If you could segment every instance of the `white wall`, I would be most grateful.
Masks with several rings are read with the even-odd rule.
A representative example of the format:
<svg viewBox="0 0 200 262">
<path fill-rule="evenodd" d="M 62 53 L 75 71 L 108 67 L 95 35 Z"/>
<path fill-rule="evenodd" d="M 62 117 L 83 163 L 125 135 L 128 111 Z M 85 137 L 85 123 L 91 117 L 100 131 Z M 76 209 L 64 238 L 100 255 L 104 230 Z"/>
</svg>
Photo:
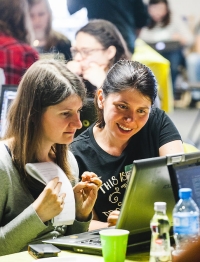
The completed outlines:
<svg viewBox="0 0 200 262">
<path fill-rule="evenodd" d="M 180 16 L 185 16 L 189 18 L 189 21 L 192 27 L 193 26 L 199 21 L 200 21 L 200 0 L 169 0 L 171 8 L 175 14 L 182 15 Z"/>
<path fill-rule="evenodd" d="M 49 0 L 50 5 L 53 13 L 53 27 L 65 35 L 73 42 L 75 37 L 75 32 L 84 25 L 88 22 L 87 15 L 87 10 L 84 8 L 72 15 L 70 15 L 67 9 L 67 7 L 66 0 Z"/>
</svg>

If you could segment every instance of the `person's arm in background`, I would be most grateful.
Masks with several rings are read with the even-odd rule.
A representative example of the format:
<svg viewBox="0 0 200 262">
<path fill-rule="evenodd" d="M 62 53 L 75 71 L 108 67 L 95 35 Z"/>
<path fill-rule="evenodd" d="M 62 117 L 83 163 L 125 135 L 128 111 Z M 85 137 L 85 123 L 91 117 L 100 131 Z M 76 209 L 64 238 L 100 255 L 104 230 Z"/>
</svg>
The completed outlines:
<svg viewBox="0 0 200 262">
<path fill-rule="evenodd" d="M 194 42 L 195 46 L 195 50 L 199 55 L 200 53 L 200 35 L 197 35 L 195 39 L 195 44 Z"/>
<path fill-rule="evenodd" d="M 180 42 L 182 46 L 190 46 L 192 45 L 194 41 L 194 37 L 189 27 L 188 22 L 184 20 L 184 18 L 177 16 L 173 15 L 172 18 L 171 25 L 173 29 L 174 27 L 174 32 L 172 36 L 172 38 L 174 41 L 178 41 Z"/>
<path fill-rule="evenodd" d="M 200 53 L 200 23 L 198 23 L 194 31 L 195 36 L 194 47 L 194 52 L 198 53 L 199 55 Z"/>
<path fill-rule="evenodd" d="M 133 2 L 133 14 L 135 22 L 136 32 L 137 36 L 138 36 L 141 30 L 141 28 L 147 25 L 149 15 L 148 17 L 148 13 L 147 6 L 142 0 L 136 0 L 134 1 Z"/>
<path fill-rule="evenodd" d="M 85 7 L 84 2 L 84 0 L 67 0 L 67 7 L 70 14 L 73 14 L 78 11 L 84 7 Z"/>
</svg>

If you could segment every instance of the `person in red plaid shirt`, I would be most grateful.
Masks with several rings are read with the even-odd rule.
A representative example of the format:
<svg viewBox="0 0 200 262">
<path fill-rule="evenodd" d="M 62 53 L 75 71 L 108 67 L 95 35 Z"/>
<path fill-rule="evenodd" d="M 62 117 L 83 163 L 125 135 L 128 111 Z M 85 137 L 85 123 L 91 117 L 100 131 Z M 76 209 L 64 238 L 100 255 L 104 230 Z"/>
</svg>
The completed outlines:
<svg viewBox="0 0 200 262">
<path fill-rule="evenodd" d="M 28 6 L 26 0 L 0 0 L 0 66 L 4 71 L 5 77 L 6 79 L 5 83 L 18 85 L 21 78 L 24 73 L 35 61 L 39 59 L 38 52 L 34 48 L 30 46 L 31 40 L 31 29 L 29 29 L 30 21 L 28 15 Z"/>
</svg>

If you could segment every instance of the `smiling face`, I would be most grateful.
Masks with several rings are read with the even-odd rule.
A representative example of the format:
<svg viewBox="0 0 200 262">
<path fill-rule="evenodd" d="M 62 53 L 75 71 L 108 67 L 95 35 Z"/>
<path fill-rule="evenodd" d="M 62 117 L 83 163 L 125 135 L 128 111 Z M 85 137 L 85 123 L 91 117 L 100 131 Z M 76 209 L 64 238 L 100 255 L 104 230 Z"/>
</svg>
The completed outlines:
<svg viewBox="0 0 200 262">
<path fill-rule="evenodd" d="M 82 126 L 80 119 L 80 110 L 82 107 L 82 101 L 80 97 L 74 94 L 68 97 L 60 103 L 56 105 L 47 107 L 41 118 L 41 133 L 40 144 L 46 147 L 51 147 L 54 143 L 61 144 L 68 144 L 72 142 L 76 130 L 81 128 Z"/>
<path fill-rule="evenodd" d="M 147 120 L 148 120 L 151 109 L 151 103 L 150 99 L 141 94 L 137 89 L 127 89 L 118 93 L 111 93 L 104 99 L 102 94 L 102 90 L 98 90 L 98 105 L 102 106 L 104 114 L 105 125 L 104 129 L 106 133 L 112 139 L 118 140 L 116 141 L 121 141 L 126 143 L 133 135 L 140 131 L 142 127 L 146 124 Z"/>
<path fill-rule="evenodd" d="M 76 37 L 75 44 L 74 42 L 73 49 L 75 50 L 75 54 L 73 57 L 74 61 L 80 62 L 83 71 L 89 68 L 91 62 L 94 62 L 101 66 L 105 69 L 109 66 L 109 62 L 114 56 L 116 52 L 116 49 L 112 46 L 106 49 L 103 47 L 101 43 L 96 40 L 96 38 L 89 34 L 83 32 L 79 32 Z"/>
</svg>

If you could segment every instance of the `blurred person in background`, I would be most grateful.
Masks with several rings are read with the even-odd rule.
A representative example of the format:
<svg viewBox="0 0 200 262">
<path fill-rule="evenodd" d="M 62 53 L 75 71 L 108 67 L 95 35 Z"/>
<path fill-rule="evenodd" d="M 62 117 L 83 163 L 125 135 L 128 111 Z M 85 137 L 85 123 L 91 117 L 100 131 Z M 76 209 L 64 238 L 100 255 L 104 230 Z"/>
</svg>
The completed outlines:
<svg viewBox="0 0 200 262">
<path fill-rule="evenodd" d="M 89 20 L 89 23 L 76 32 L 75 42 L 71 48 L 73 60 L 67 63 L 67 68 L 72 71 L 72 72 L 82 76 L 84 80 L 86 80 L 85 84 L 88 92 L 88 96 L 93 97 L 97 89 L 101 87 L 106 77 L 107 72 L 114 64 L 120 60 L 125 59 L 131 59 L 131 54 L 128 49 L 126 43 L 121 34 L 114 24 L 106 20 L 100 19 Z M 157 95 L 156 99 L 155 106 L 160 108 L 160 101 Z"/>
<path fill-rule="evenodd" d="M 34 46 L 40 54 L 50 54 L 48 53 L 54 54 L 56 59 L 56 55 L 61 58 L 65 60 L 67 60 L 71 58 L 70 47 L 71 47 L 71 43 L 69 39 L 64 35 L 61 33 L 52 29 L 52 11 L 48 0 L 28 0 L 29 6 L 29 10 L 32 23 L 35 36 L 34 43 L 33 41 Z"/>
<path fill-rule="evenodd" d="M 116 0 L 118 1 L 108 0 L 67 0 L 67 5 L 69 13 L 72 14 L 85 7 L 88 13 L 88 19 L 104 19 L 109 21 L 113 23 L 118 29 L 120 31 L 126 42 L 129 50 L 132 54 L 134 51 L 134 43 L 142 27 L 146 26 L 148 16 L 146 6 L 142 0 Z"/>
<path fill-rule="evenodd" d="M 189 53 L 186 57 L 187 70 L 187 74 L 190 87 L 194 87 L 193 84 L 200 84 L 200 20 L 195 27 L 194 32 L 194 44 L 191 49 Z M 197 90 L 193 90 L 191 93 L 192 95 L 192 99 L 190 104 L 191 108 L 192 106 L 196 106 L 196 102 L 200 101 L 200 91 L 198 88 Z"/>
<path fill-rule="evenodd" d="M 88 92 L 88 96 L 93 97 L 95 93 L 97 88 L 101 87 L 102 84 L 106 77 L 106 74 L 110 67 L 116 62 L 121 59 L 129 59 L 131 56 L 127 48 L 127 46 L 121 34 L 114 24 L 108 21 L 101 19 L 95 19 L 88 22 L 85 26 L 78 30 L 75 37 L 75 41 L 71 49 L 73 60 L 67 63 L 67 68 L 74 73 L 78 75 L 82 76 L 85 81 L 86 87 Z"/>
<path fill-rule="evenodd" d="M 26 69 L 38 59 L 38 54 L 36 50 L 30 46 L 32 37 L 30 20 L 28 14 L 28 6 L 26 0 L 14 0 L 16 1 L 8 0 L 0 0 L 0 66 L 4 71 L 6 84 L 14 84 L 18 85 L 19 82 Z"/>
<path fill-rule="evenodd" d="M 186 67 L 185 61 L 185 57 L 183 52 L 183 48 L 189 46 L 193 43 L 193 38 L 192 34 L 184 21 L 179 17 L 172 16 L 168 1 L 166 0 L 150 0 L 148 4 L 149 21 L 147 27 L 144 27 L 141 31 L 139 37 L 148 43 L 165 42 L 173 41 L 177 43 L 177 47 L 171 50 L 164 50 L 160 52 L 162 56 L 170 61 L 171 69 L 172 82 L 174 91 L 175 91 L 175 87 L 176 79 L 179 73 L 179 66 Z"/>
</svg>

